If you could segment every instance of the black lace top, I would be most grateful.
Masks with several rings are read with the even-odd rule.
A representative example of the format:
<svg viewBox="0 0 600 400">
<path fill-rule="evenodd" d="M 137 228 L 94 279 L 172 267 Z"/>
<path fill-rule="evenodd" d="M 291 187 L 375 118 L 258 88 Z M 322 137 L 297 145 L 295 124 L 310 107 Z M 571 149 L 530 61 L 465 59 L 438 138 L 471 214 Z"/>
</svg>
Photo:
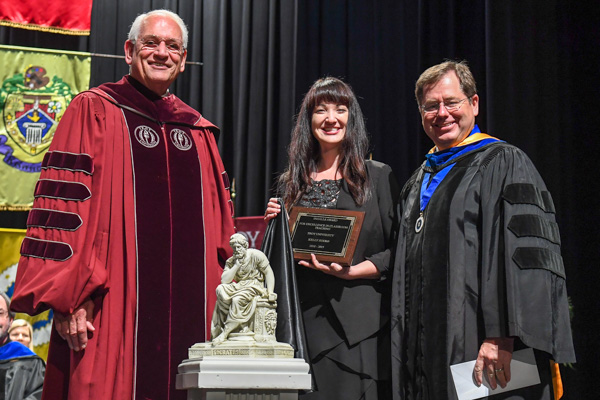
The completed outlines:
<svg viewBox="0 0 600 400">
<path fill-rule="evenodd" d="M 342 183 L 342 179 L 336 180 L 332 180 L 326 179 L 318 181 L 311 180 L 311 184 L 298 202 L 298 205 L 302 207 L 327 208 L 332 208 L 336 206 Z"/>
</svg>

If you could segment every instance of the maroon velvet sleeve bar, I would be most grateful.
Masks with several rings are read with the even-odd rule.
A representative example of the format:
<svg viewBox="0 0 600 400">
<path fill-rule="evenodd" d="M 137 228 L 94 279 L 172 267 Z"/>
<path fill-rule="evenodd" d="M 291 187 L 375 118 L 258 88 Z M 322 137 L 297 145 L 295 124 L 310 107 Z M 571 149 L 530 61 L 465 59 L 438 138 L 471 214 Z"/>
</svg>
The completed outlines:
<svg viewBox="0 0 600 400">
<path fill-rule="evenodd" d="M 25 237 L 22 243 L 21 250 L 21 254 L 24 256 L 60 261 L 67 261 L 73 254 L 72 248 L 66 243 L 49 241 Z"/>
<path fill-rule="evenodd" d="M 48 151 L 45 155 L 42 164 L 42 169 L 47 168 L 62 169 L 77 172 L 83 172 L 89 175 L 93 175 L 93 161 L 90 155 L 86 154 L 76 154 L 58 151 Z"/>
<path fill-rule="evenodd" d="M 225 172 L 227 171 L 223 171 L 221 175 L 223 180 L 223 184 L 226 190 L 229 190 L 230 186 L 230 181 L 227 173 Z"/>
<path fill-rule="evenodd" d="M 74 231 L 78 229 L 83 224 L 81 217 L 75 213 L 44 209 L 35 208 L 30 211 L 27 222 L 27 227 L 40 227 L 48 229 L 56 229 Z"/>
<path fill-rule="evenodd" d="M 41 179 L 36 183 L 35 197 L 45 197 L 65 200 L 78 201 L 84 201 L 91 198 L 91 191 L 87 186 L 79 182 L 71 182 L 45 179 Z"/>
</svg>

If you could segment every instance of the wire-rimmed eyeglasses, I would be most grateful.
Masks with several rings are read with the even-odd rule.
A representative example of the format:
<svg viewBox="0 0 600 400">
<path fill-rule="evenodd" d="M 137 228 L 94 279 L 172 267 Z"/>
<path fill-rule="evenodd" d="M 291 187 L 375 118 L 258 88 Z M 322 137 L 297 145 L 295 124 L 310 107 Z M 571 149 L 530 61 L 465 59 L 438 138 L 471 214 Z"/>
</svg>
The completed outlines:
<svg viewBox="0 0 600 400">
<path fill-rule="evenodd" d="M 460 100 L 450 100 L 446 102 L 442 102 L 430 103 L 425 104 L 420 107 L 423 112 L 427 114 L 433 114 L 438 112 L 441 105 L 443 105 L 448 112 L 454 112 L 460 109 L 462 105 L 463 105 L 465 101 L 470 99 L 470 97 L 466 97 Z"/>
<path fill-rule="evenodd" d="M 173 54 L 177 54 L 181 55 L 185 50 L 182 43 L 174 39 L 167 39 L 152 35 L 150 36 L 144 37 L 138 40 L 140 41 L 142 50 L 149 50 L 153 51 L 157 50 L 160 45 L 164 41 L 167 51 Z"/>
</svg>

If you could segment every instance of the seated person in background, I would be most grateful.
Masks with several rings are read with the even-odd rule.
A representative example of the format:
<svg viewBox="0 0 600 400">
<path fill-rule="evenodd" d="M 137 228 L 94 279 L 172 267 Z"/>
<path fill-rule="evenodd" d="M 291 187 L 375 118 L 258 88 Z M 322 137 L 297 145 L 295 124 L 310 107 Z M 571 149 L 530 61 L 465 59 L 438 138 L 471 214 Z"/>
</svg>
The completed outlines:
<svg viewBox="0 0 600 400">
<path fill-rule="evenodd" d="M 14 313 L 10 311 L 10 300 L 5 293 L 0 293 L 0 398 L 7 400 L 26 400 L 41 399 L 45 370 L 45 362 L 22 343 L 10 341 L 8 332 L 14 319 Z"/>
<path fill-rule="evenodd" d="M 242 234 L 236 233 L 231 236 L 230 243 L 234 255 L 227 260 L 222 276 L 221 283 L 217 288 L 217 302 L 213 316 L 211 330 L 212 343 L 216 344 L 224 342 L 228 338 L 229 334 L 237 329 L 244 333 L 250 332 L 249 322 L 254 315 L 258 299 L 264 297 L 274 301 L 274 276 L 268 259 L 261 251 L 254 249 L 248 249 L 248 241 Z"/>
<path fill-rule="evenodd" d="M 12 323 L 8 331 L 10 341 L 19 342 L 26 346 L 33 351 L 33 329 L 30 323 L 23 319 L 15 319 Z"/>
</svg>

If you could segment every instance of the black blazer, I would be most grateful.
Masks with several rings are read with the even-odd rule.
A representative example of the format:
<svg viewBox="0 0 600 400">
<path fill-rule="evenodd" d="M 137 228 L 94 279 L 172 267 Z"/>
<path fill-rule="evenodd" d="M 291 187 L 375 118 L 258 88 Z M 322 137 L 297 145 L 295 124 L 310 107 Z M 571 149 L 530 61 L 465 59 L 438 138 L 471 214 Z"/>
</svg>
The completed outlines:
<svg viewBox="0 0 600 400">
<path fill-rule="evenodd" d="M 388 273 L 391 269 L 390 260 L 395 240 L 395 235 L 397 224 L 397 205 L 400 189 L 392 170 L 388 165 L 374 161 L 365 161 L 372 190 L 371 198 L 362 206 L 357 206 L 349 193 L 347 185 L 344 181 L 339 195 L 336 208 L 346 210 L 365 211 L 365 217 L 355 252 L 352 264 L 356 264 L 367 259 L 373 262 L 382 274 L 380 279 L 343 280 L 301 266 L 297 267 L 299 290 L 303 311 L 307 310 L 305 321 L 308 336 L 319 335 L 318 344 L 313 343 L 310 350 L 313 355 L 336 345 L 340 336 L 351 346 L 375 334 L 389 321 L 389 284 Z"/>
</svg>

